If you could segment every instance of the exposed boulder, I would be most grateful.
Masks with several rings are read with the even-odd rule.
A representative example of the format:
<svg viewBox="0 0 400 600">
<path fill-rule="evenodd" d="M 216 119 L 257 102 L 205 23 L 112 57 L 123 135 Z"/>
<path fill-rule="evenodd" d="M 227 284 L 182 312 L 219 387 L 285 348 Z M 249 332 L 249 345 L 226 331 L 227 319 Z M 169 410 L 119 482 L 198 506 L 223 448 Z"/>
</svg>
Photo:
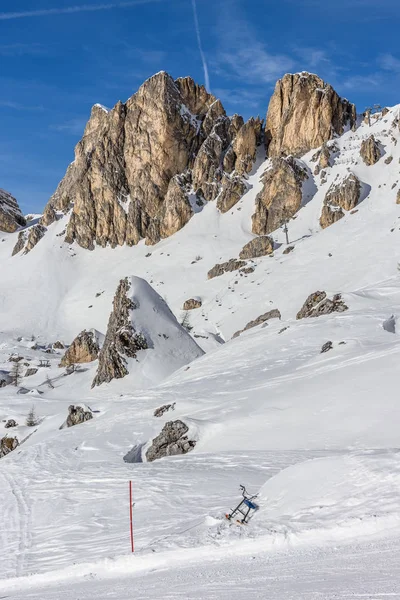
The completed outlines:
<svg viewBox="0 0 400 600">
<path fill-rule="evenodd" d="M 24 247 L 27 239 L 27 235 L 26 231 L 19 231 L 17 241 L 14 247 L 12 252 L 12 256 L 13 256 L 20 252 Z"/>
<path fill-rule="evenodd" d="M 224 263 L 216 264 L 208 273 L 208 279 L 211 279 L 215 277 L 220 276 L 227 272 L 231 272 L 240 269 L 246 265 L 246 262 L 242 260 L 232 259 Z"/>
<path fill-rule="evenodd" d="M 11 233 L 15 232 L 20 227 L 26 225 L 26 221 L 15 198 L 8 192 L 0 188 L 0 231 Z"/>
<path fill-rule="evenodd" d="M 326 341 L 328 342 L 324 343 L 321 349 L 320 353 L 325 353 L 329 351 L 333 348 L 333 343 L 330 341 Z"/>
<path fill-rule="evenodd" d="M 181 327 L 165 302 L 146 281 L 137 277 L 121 279 L 116 292 L 103 346 L 99 354 L 99 363 L 92 387 L 124 377 L 130 373 L 134 373 L 136 386 L 144 388 L 157 383 L 177 369 L 204 353 L 183 327 Z M 144 370 L 141 363 L 145 363 Z"/>
<path fill-rule="evenodd" d="M 396 204 L 400 204 L 400 188 L 397 192 L 396 199 Z"/>
<path fill-rule="evenodd" d="M 301 156 L 313 148 L 317 148 L 335 136 L 343 133 L 346 125 L 354 126 L 356 122 L 356 110 L 354 105 L 339 97 L 332 87 L 316 75 L 304 72 L 295 74 L 287 74 L 281 79 L 277 83 L 269 104 L 266 123 L 266 141 L 268 145 L 268 155 L 272 157 L 278 157 L 282 155 L 290 155 Z"/>
<path fill-rule="evenodd" d="M 200 308 L 202 305 L 202 301 L 198 298 L 189 298 L 191 299 L 186 300 L 183 305 L 183 310 L 191 310 Z"/>
<path fill-rule="evenodd" d="M 242 177 L 234 175 L 230 176 L 225 174 L 222 180 L 222 188 L 217 200 L 217 208 L 223 213 L 225 213 L 231 209 L 242 197 L 246 193 L 248 186 Z"/>
<path fill-rule="evenodd" d="M 262 177 L 264 185 L 262 191 L 256 196 L 256 210 L 252 217 L 252 232 L 259 235 L 265 235 L 272 232 L 282 225 L 284 221 L 290 218 L 300 209 L 302 200 L 302 181 L 306 175 L 297 165 L 293 159 L 276 158 L 272 160 L 270 167 L 265 172 Z"/>
<path fill-rule="evenodd" d="M 4 437 L 0 439 L 0 458 L 4 457 L 5 456 L 14 450 L 19 446 L 19 442 L 17 438 L 16 437 L 12 437 L 4 436 Z"/>
<path fill-rule="evenodd" d="M 90 408 L 85 405 L 70 405 L 68 408 L 68 415 L 66 420 L 64 424 L 59 429 L 68 428 L 83 423 L 89 420 L 93 419 L 93 414 Z"/>
<path fill-rule="evenodd" d="M 301 319 L 311 317 L 317 317 L 335 312 L 343 312 L 349 309 L 343 301 L 340 294 L 335 294 L 332 299 L 332 300 L 328 298 L 326 292 L 317 291 L 309 296 L 301 309 L 297 314 L 296 319 Z"/>
<path fill-rule="evenodd" d="M 9 419 L 5 424 L 4 428 L 13 428 L 18 426 L 18 423 L 13 419 Z"/>
<path fill-rule="evenodd" d="M 98 358 L 100 349 L 98 341 L 94 332 L 83 330 L 73 341 L 65 353 L 60 363 L 59 367 L 67 367 L 73 364 L 92 362 Z"/>
<path fill-rule="evenodd" d="M 320 219 L 320 226 L 324 229 L 335 223 L 344 217 L 344 213 L 342 209 L 338 207 L 333 207 L 329 205 L 324 204 L 322 208 Z"/>
<path fill-rule="evenodd" d="M 243 247 L 239 255 L 239 259 L 249 259 L 256 258 L 267 255 L 272 254 L 274 249 L 274 243 L 272 238 L 268 236 L 260 236 L 251 240 Z"/>
<path fill-rule="evenodd" d="M 341 181 L 332 183 L 325 197 L 322 211 L 320 219 L 320 224 L 323 229 L 337 221 L 344 216 L 343 209 L 347 211 L 353 210 L 357 205 L 360 199 L 361 191 L 361 183 L 357 177 L 352 172 Z"/>
<path fill-rule="evenodd" d="M 24 376 L 27 377 L 35 375 L 38 371 L 38 368 L 37 368 L 32 367 L 27 369 Z"/>
<path fill-rule="evenodd" d="M 239 337 L 241 333 L 257 326 L 269 320 L 276 318 L 281 319 L 281 314 L 278 309 L 274 309 L 261 315 L 256 319 L 249 322 L 243 329 L 238 331 L 234 333 L 233 338 Z"/>
<path fill-rule="evenodd" d="M 65 345 L 60 341 L 58 340 L 52 344 L 52 348 L 55 349 L 65 349 Z"/>
<path fill-rule="evenodd" d="M 156 417 L 160 417 L 170 410 L 175 410 L 175 403 L 176 405 L 175 401 L 174 403 L 163 405 L 157 408 L 154 412 L 154 416 Z"/>
<path fill-rule="evenodd" d="M 370 135 L 367 139 L 363 141 L 361 145 L 360 154 L 363 160 L 366 165 L 370 166 L 378 162 L 381 157 L 381 152 L 380 147 L 378 143 L 375 139 L 374 135 Z"/>
<path fill-rule="evenodd" d="M 146 453 L 146 458 L 148 462 L 168 456 L 181 455 L 190 452 L 196 446 L 196 441 L 190 440 L 186 434 L 189 430 L 188 426 L 180 420 L 167 422 L 158 436 L 154 438 L 151 445 Z"/>
</svg>

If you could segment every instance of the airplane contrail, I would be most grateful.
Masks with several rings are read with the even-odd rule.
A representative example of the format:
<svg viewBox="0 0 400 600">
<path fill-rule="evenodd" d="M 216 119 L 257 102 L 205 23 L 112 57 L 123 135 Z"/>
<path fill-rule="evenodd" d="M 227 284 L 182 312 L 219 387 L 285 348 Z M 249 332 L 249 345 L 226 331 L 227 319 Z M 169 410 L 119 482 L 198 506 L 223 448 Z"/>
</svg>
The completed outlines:
<svg viewBox="0 0 400 600">
<path fill-rule="evenodd" d="M 202 47 L 200 31 L 197 12 L 196 0 L 192 0 L 192 4 L 196 34 L 197 38 L 198 46 L 199 51 L 203 67 L 205 83 L 207 90 L 211 92 L 209 75 L 208 68 L 205 56 Z"/>
<path fill-rule="evenodd" d="M 115 9 L 116 8 L 126 8 L 158 2 L 162 2 L 164 0 L 129 0 L 131 1 L 119 2 L 114 2 L 90 5 L 90 4 L 78 6 L 73 6 L 61 8 L 54 8 L 15 12 L 6 12 L 0 13 L 0 20 L 7 20 L 25 18 L 29 18 L 46 16 L 84 12 L 90 12 Z"/>
</svg>

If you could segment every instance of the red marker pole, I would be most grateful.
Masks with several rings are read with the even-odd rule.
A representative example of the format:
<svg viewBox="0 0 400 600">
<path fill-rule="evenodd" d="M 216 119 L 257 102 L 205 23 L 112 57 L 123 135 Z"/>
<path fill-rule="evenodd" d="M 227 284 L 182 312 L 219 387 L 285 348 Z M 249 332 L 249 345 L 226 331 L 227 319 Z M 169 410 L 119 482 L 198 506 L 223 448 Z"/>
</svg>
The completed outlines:
<svg viewBox="0 0 400 600">
<path fill-rule="evenodd" d="M 133 554 L 134 552 L 134 546 L 133 525 L 133 504 L 132 485 L 132 481 L 129 481 L 129 489 L 130 509 L 130 530 L 131 546 L 131 550 Z"/>
</svg>

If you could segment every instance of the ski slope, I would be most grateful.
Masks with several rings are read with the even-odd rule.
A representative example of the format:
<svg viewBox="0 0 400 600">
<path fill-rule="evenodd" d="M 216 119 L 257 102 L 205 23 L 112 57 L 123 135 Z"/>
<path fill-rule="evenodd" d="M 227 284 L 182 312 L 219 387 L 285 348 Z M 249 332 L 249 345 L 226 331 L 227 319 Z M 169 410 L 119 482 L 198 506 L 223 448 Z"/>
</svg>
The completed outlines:
<svg viewBox="0 0 400 600">
<path fill-rule="evenodd" d="M 254 260 L 255 271 L 245 277 L 232 272 L 208 281 L 207 272 L 216 263 L 237 257 L 243 245 L 251 239 L 251 217 L 262 174 L 268 165 L 261 157 L 249 179 L 250 190 L 230 212 L 222 216 L 210 202 L 180 232 L 152 247 L 84 250 L 61 242 L 67 216 L 50 226 L 45 236 L 29 255 L 10 257 L 16 236 L 4 234 L 0 249 L 0 372 L 10 370 L 9 354 L 21 354 L 32 367 L 47 358 L 51 364 L 21 382 L 27 393 L 18 395 L 12 385 L 0 389 L 0 437 L 11 431 L 23 444 L 0 461 L 1 516 L 0 545 L 5 551 L 0 566 L 0 596 L 65 600 L 100 598 L 134 598 L 219 598 L 324 599 L 359 597 L 374 599 L 399 594 L 400 492 L 398 370 L 400 347 L 400 281 L 399 264 L 400 207 L 395 200 L 399 184 L 400 132 L 391 126 L 399 111 L 397 106 L 370 127 L 364 124 L 336 141 L 340 149 L 323 185 L 311 175 L 313 151 L 302 159 L 311 174 L 304 191 L 304 205 L 288 227 L 294 251 L 284 256 L 284 232 L 274 232 L 275 255 Z M 201 297 L 202 308 L 190 312 L 191 334 L 207 354 L 147 385 L 144 378 L 131 376 L 91 389 L 97 363 L 86 364 L 68 377 L 58 366 L 63 351 L 46 354 L 45 347 L 58 339 L 68 344 L 83 329 L 94 328 L 104 335 L 118 281 L 124 276 L 145 278 L 166 301 L 178 319 L 185 299 Z M 349 168 L 363 181 L 365 196 L 356 211 L 323 231 L 318 222 L 324 196 L 332 181 L 345 175 Z M 190 454 L 147 463 L 139 461 L 166 421 L 182 418 L 197 446 Z M 318 290 L 340 294 L 350 310 L 313 319 L 295 320 L 307 295 Z M 239 501 L 239 483 L 259 494 L 260 509 L 246 528 L 228 524 L 223 515 Z M 365 167 L 359 156 L 360 143 L 373 131 L 386 153 L 373 167 Z M 76 427 L 59 431 L 70 404 L 85 403 L 94 411 L 94 419 Z M 283 316 L 230 339 L 251 320 L 276 307 Z M 135 557 L 130 553 L 128 480 L 134 483 Z M 34 428 L 25 427 L 25 418 L 33 403 L 41 422 Z M 175 409 L 156 419 L 153 414 L 156 407 L 175 402 Z M 5 420 L 13 418 L 20 424 L 13 430 L 4 429 Z M 321 346 L 330 340 L 334 348 L 321 355 Z M 138 462 L 124 462 L 129 452 Z"/>
</svg>

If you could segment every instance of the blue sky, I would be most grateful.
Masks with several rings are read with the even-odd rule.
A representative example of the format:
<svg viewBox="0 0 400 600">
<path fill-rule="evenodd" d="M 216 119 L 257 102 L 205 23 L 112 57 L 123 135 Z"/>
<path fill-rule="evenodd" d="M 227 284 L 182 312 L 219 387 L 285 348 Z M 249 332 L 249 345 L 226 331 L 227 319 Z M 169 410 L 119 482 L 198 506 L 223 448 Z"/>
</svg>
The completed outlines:
<svg viewBox="0 0 400 600">
<path fill-rule="evenodd" d="M 392 105 L 400 102 L 400 51 L 399 36 L 400 0 L 196 0 L 197 30 L 192 0 L 17 0 L 2 0 L 0 4 L 0 186 L 16 195 L 24 212 L 41 211 L 73 157 L 73 148 L 81 136 L 92 105 L 97 102 L 112 107 L 119 99 L 126 100 L 149 75 L 165 69 L 175 77 L 189 75 L 202 84 L 209 78 L 210 90 L 222 99 L 228 113 L 238 112 L 246 117 L 258 114 L 264 117 L 275 81 L 286 72 L 308 70 L 317 73 L 357 105 L 359 113 L 370 104 Z"/>
</svg>

